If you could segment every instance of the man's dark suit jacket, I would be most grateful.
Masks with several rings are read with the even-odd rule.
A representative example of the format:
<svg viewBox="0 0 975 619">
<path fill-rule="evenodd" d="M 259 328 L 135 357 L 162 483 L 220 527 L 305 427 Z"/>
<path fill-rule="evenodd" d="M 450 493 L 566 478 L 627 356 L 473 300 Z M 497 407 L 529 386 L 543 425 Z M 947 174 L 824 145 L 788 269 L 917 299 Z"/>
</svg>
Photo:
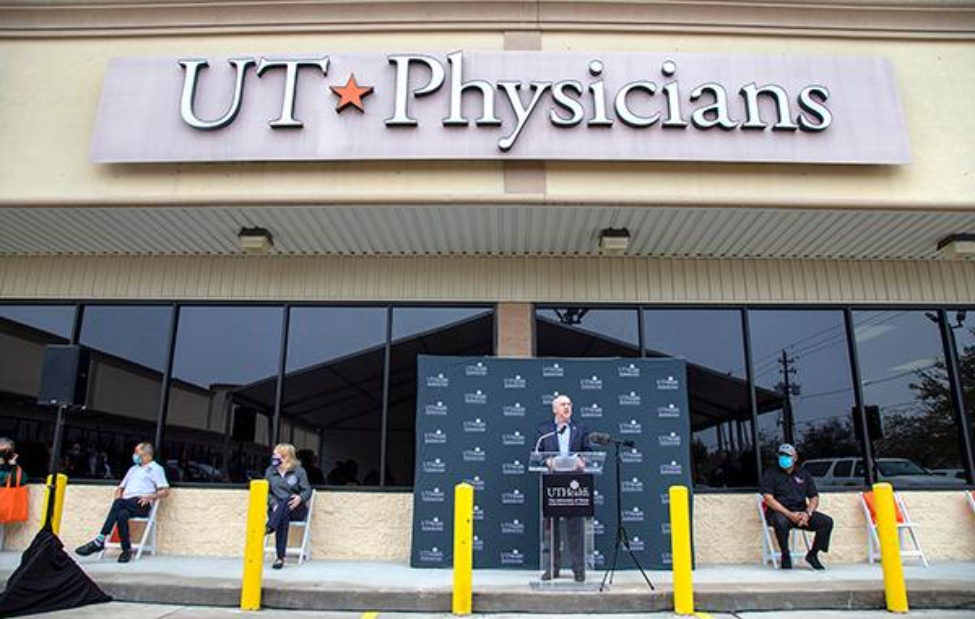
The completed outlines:
<svg viewBox="0 0 975 619">
<path fill-rule="evenodd" d="M 577 424 L 570 421 L 566 432 L 570 432 L 569 439 L 569 453 L 584 452 L 593 451 L 592 446 L 589 440 L 589 430 L 582 424 Z M 559 452 L 559 442 L 557 434 L 553 434 L 542 440 L 537 450 L 543 452 Z M 554 419 L 543 423 L 538 426 L 535 440 L 537 445 L 540 437 L 558 430 Z"/>
</svg>

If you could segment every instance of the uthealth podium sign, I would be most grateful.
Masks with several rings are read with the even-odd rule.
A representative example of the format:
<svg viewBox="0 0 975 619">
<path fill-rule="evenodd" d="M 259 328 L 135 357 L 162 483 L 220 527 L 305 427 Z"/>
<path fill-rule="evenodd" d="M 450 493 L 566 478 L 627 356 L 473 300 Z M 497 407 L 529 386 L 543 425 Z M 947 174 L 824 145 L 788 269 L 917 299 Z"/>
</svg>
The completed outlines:
<svg viewBox="0 0 975 619">
<path fill-rule="evenodd" d="M 354 53 L 216 58 L 121 58 L 109 62 L 91 155 L 95 162 L 145 162 L 420 159 L 657 160 L 899 164 L 910 161 L 908 139 L 892 69 L 884 59 L 708 54 L 497 52 L 458 52 L 450 53 Z"/>
</svg>

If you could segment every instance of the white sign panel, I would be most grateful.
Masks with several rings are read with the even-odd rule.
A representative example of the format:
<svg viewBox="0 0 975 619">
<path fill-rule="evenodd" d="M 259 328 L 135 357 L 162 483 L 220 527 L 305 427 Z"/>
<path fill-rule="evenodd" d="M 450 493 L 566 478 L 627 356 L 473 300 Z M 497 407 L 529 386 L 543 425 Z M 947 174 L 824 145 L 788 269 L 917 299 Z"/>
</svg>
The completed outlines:
<svg viewBox="0 0 975 619">
<path fill-rule="evenodd" d="M 231 57 L 121 58 L 109 62 L 90 157 L 98 163 L 150 162 L 454 159 L 589 160 L 771 162 L 858 164 L 902 164 L 910 161 L 909 141 L 891 65 L 883 59 L 715 54 L 641 53 L 459 52 L 449 53 L 325 53 L 300 55 L 239 55 Z"/>
</svg>

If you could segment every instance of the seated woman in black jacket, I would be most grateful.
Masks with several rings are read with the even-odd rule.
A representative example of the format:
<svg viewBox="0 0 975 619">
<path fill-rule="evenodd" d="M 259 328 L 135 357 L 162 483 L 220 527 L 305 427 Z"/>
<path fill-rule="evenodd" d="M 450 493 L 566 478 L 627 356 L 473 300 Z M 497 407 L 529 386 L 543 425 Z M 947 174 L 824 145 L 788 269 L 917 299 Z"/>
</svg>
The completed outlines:
<svg viewBox="0 0 975 619">
<path fill-rule="evenodd" d="M 272 569 L 280 569 L 284 566 L 290 522 L 304 520 L 308 514 L 308 502 L 311 498 L 312 490 L 306 473 L 297 459 L 295 447 L 290 444 L 279 444 L 274 448 L 271 463 L 264 474 L 269 483 L 268 512 L 267 533 L 275 531 L 276 559 Z"/>
</svg>

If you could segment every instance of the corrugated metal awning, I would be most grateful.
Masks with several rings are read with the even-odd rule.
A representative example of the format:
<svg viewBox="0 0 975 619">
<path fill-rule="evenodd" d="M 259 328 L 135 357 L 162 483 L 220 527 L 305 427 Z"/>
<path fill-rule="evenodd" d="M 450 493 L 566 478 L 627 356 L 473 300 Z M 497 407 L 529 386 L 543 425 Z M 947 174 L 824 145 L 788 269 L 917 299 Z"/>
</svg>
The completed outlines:
<svg viewBox="0 0 975 619">
<path fill-rule="evenodd" d="M 897 212 L 869 210 L 622 207 L 590 206 L 323 206 L 115 208 L 0 208 L 0 255 L 233 255 L 241 253 L 237 236 L 242 227 L 264 227 L 272 233 L 277 255 L 391 255 L 598 256 L 598 233 L 605 228 L 627 228 L 632 235 L 628 255 L 680 257 L 862 259 L 931 259 L 937 257 L 936 242 L 949 234 L 975 231 L 975 212 Z"/>
</svg>

